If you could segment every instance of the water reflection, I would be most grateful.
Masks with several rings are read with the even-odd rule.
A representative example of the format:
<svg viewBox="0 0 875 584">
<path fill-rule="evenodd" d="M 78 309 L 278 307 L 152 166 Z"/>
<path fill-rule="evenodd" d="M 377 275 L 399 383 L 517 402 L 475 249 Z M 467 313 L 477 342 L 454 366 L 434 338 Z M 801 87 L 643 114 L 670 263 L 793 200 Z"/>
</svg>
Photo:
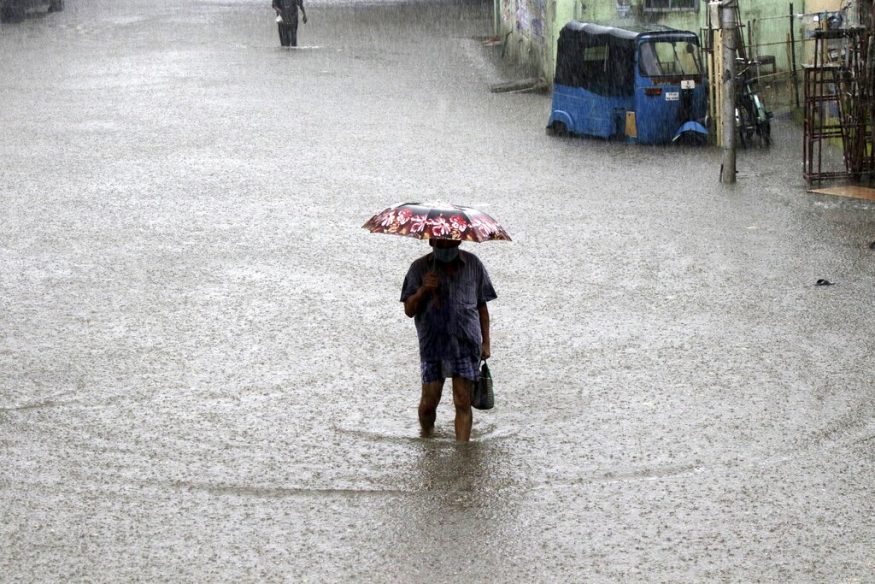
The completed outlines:
<svg viewBox="0 0 875 584">
<path fill-rule="evenodd" d="M 464 444 L 443 440 L 421 440 L 416 458 L 411 459 L 414 491 L 386 508 L 388 532 L 383 535 L 387 541 L 394 542 L 388 555 L 402 559 L 400 576 L 416 580 L 431 579 L 436 574 L 465 574 L 466 578 L 488 579 L 490 569 L 509 560 L 503 557 L 511 548 L 496 549 L 496 541 L 508 542 L 516 537 L 513 533 L 518 506 L 514 497 L 506 498 L 501 490 L 507 485 L 506 476 L 499 469 L 512 467 L 512 455 L 504 441 L 480 437 L 475 434 L 472 442 Z M 411 562 L 409 558 L 420 558 L 421 562 Z"/>
<path fill-rule="evenodd" d="M 487 448 L 483 443 L 474 441 L 468 443 L 452 444 L 424 440 L 422 449 L 416 463 L 417 475 L 421 482 L 421 489 L 430 492 L 459 495 L 454 500 L 468 499 L 479 492 L 488 478 L 484 462 L 484 449 Z"/>
</svg>

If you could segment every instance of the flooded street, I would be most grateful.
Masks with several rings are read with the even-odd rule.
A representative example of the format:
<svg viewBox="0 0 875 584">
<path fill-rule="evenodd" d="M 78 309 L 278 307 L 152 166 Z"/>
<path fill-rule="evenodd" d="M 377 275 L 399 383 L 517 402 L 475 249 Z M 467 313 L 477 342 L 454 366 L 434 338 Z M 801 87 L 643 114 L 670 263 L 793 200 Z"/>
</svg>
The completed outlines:
<svg viewBox="0 0 875 584">
<path fill-rule="evenodd" d="M 545 136 L 549 95 L 489 93 L 489 84 L 514 79 L 476 40 L 491 33 L 492 3 L 306 4 L 310 22 L 299 26 L 299 50 L 281 50 L 268 0 L 66 0 L 66 11 L 0 26 L 0 582 L 875 582 L 875 310 L 875 202 L 807 194 L 801 172 L 801 130 L 785 116 L 774 122 L 775 146 L 738 153 L 738 185 L 719 185 L 720 150 L 648 147 Z M 448 390 L 438 411 L 435 439 L 418 438 L 419 369 L 416 334 L 398 299 L 408 264 L 429 250 L 424 241 L 366 233 L 360 226 L 374 213 L 398 201 L 443 199 L 484 209 L 499 220 L 515 241 L 463 245 L 484 261 L 499 296 L 490 306 L 496 409 L 474 414 L 473 442 L 456 445 Z"/>
</svg>

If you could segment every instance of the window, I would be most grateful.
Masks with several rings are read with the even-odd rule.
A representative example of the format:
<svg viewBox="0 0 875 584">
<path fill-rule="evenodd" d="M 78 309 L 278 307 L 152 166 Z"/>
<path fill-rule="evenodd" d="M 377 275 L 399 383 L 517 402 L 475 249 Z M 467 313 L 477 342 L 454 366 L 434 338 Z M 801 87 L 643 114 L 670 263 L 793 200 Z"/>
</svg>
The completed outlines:
<svg viewBox="0 0 875 584">
<path fill-rule="evenodd" d="M 608 45 L 598 45 L 584 48 L 582 60 L 592 69 L 605 71 L 606 67 L 608 51 Z"/>
<path fill-rule="evenodd" d="M 557 57 L 557 63 L 554 81 L 558 84 L 582 88 L 593 93 L 606 96 L 625 96 L 632 95 L 634 88 L 634 63 L 635 47 L 634 42 L 615 38 L 607 35 L 579 35 L 569 34 L 560 36 Z"/>
<path fill-rule="evenodd" d="M 661 76 L 700 75 L 701 69 L 698 58 L 698 45 L 688 41 L 657 41 L 655 42 L 646 42 L 641 44 L 639 56 L 639 65 L 641 73 L 646 76 Z"/>
<path fill-rule="evenodd" d="M 644 12 L 659 12 L 682 11 L 697 11 L 699 0 L 644 0 Z"/>
</svg>

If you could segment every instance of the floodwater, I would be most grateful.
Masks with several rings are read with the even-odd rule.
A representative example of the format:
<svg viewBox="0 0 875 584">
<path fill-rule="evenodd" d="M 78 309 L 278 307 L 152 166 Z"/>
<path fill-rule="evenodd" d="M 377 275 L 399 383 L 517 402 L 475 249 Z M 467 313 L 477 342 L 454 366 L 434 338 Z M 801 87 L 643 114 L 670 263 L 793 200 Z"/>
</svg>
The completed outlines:
<svg viewBox="0 0 875 584">
<path fill-rule="evenodd" d="M 491 4 L 308 3 L 309 24 L 300 26 L 300 50 L 281 50 L 267 0 L 67 0 L 66 11 L 0 27 L 0 582 L 461 582 L 753 582 L 875 582 L 875 394 L 873 374 L 875 202 L 807 194 L 801 178 L 801 131 L 785 116 L 776 120 L 774 147 L 740 152 L 738 185 L 720 185 L 717 149 L 657 148 L 545 136 L 549 95 L 489 93 L 487 84 L 514 79 L 478 42 L 491 28 Z M 500 298 L 491 304 L 497 408 L 475 415 L 473 443 L 454 443 L 451 404 L 441 403 L 435 439 L 417 437 L 417 337 L 398 300 L 406 266 L 428 248 L 420 241 L 368 234 L 359 227 L 371 214 L 397 201 L 438 198 L 481 207 L 499 219 L 515 240 L 467 247 L 485 261 Z"/>
</svg>

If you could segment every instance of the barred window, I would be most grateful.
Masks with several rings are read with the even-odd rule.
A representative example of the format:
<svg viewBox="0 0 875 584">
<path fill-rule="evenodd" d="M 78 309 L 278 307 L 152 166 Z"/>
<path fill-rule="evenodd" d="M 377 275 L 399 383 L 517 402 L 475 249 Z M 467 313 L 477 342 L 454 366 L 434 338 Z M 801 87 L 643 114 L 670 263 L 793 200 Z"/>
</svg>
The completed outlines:
<svg viewBox="0 0 875 584">
<path fill-rule="evenodd" d="M 644 0 L 644 12 L 695 11 L 698 7 L 698 0 Z"/>
</svg>

